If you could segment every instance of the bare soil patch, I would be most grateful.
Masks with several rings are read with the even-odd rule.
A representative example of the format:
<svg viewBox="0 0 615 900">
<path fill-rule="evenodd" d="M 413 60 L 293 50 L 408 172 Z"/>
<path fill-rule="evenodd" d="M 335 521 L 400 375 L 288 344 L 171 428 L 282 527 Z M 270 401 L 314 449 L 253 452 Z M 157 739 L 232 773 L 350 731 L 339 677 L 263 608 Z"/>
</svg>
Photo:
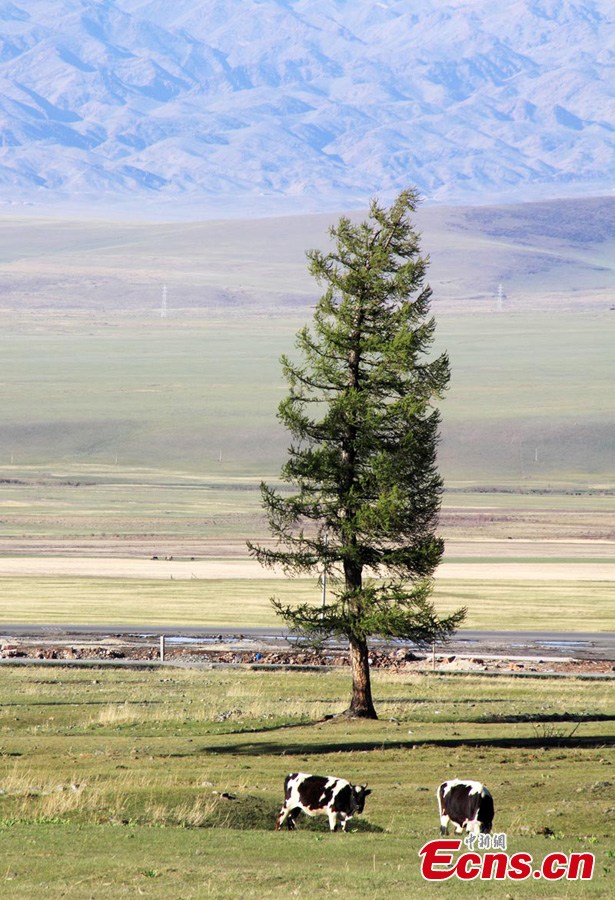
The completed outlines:
<svg viewBox="0 0 615 900">
<path fill-rule="evenodd" d="M 238 635 L 232 638 L 220 635 L 215 637 L 173 639 L 164 641 L 164 662 L 190 667 L 208 667 L 218 665 L 261 667 L 288 667 L 311 668 L 350 667 L 349 653 L 344 648 L 332 646 L 317 650 L 293 646 L 284 638 L 255 639 Z M 420 674 L 428 671 L 481 673 L 520 674 L 615 675 L 615 661 L 607 659 L 590 659 L 550 656 L 494 655 L 490 654 L 472 655 L 450 651 L 431 653 L 382 646 L 373 649 L 370 657 L 372 668 L 402 675 Z M 151 635 L 98 635 L 94 638 L 50 635 L 49 639 L 33 640 L 27 636 L 0 641 L 0 660 L 38 660 L 105 662 L 120 661 L 137 663 L 161 661 L 161 649 L 159 636 Z"/>
</svg>

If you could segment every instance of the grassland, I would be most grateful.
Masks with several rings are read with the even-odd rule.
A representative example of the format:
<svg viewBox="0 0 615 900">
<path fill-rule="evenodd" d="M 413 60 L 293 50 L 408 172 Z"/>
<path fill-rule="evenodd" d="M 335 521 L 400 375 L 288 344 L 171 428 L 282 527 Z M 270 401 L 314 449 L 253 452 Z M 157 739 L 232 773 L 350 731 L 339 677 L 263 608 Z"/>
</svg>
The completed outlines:
<svg viewBox="0 0 615 900">
<path fill-rule="evenodd" d="M 0 600 L 0 623 L 43 624 L 121 624 L 147 626 L 237 627 L 281 626 L 268 600 L 273 596 L 292 603 L 305 601 L 320 602 L 320 589 L 315 581 L 300 580 L 294 581 L 260 579 L 154 580 L 110 578 L 13 577 L 2 576 Z M 535 581 L 476 578 L 438 581 L 434 595 L 438 610 L 444 614 L 465 606 L 468 612 L 464 627 L 483 630 L 612 631 L 615 618 L 615 601 L 612 581 L 585 582 L 549 580 Z"/>
<path fill-rule="evenodd" d="M 259 479 L 276 480 L 289 441 L 276 422 L 276 407 L 284 392 L 278 361 L 281 352 L 291 350 L 295 332 L 310 316 L 317 289 L 306 275 L 304 248 L 325 245 L 327 220 L 311 218 L 253 223 L 138 224 L 19 221 L 1 222 L 4 320 L 0 344 L 0 553 L 49 557 L 68 552 L 83 556 L 245 555 L 245 538 L 262 540 L 266 534 L 258 493 Z M 440 528 L 454 556 L 457 541 L 473 542 L 476 562 L 500 555 L 500 541 L 533 541 L 540 550 L 525 555 L 582 559 L 614 541 L 612 363 L 613 334 L 611 237 L 604 219 L 612 205 L 576 203 L 491 210 L 421 209 L 425 248 L 433 253 L 434 310 L 438 320 L 437 349 L 450 352 L 452 385 L 441 407 L 443 422 L 439 462 L 447 486 Z M 566 595 L 574 595 L 573 578 L 553 569 L 553 582 L 567 582 Z M 168 317 L 160 318 L 161 286 L 168 281 Z M 92 595 L 91 584 L 68 587 L 68 606 L 79 592 Z M 506 295 L 498 312 L 495 300 L 497 282 L 503 279 Z M 483 593 L 460 584 L 454 591 L 482 597 Z M 531 579 L 513 587 L 517 596 Z"/>
<path fill-rule="evenodd" d="M 0 475 L 18 479 L 29 471 L 66 473 L 74 482 L 92 471 L 118 481 L 152 471 L 162 483 L 166 476 L 205 476 L 209 479 L 275 477 L 285 453 L 287 438 L 276 422 L 276 408 L 285 391 L 277 358 L 292 349 L 295 332 L 305 319 L 295 317 L 212 320 L 109 317 L 107 323 L 48 318 L 44 329 L 4 330 L 0 340 L 0 401 L 4 412 L 0 429 Z M 594 487 L 612 483 L 613 463 L 611 386 L 615 315 L 607 311 L 601 314 L 567 313 L 445 315 L 439 320 L 438 347 L 450 353 L 452 373 L 451 387 L 442 406 L 441 468 L 450 486 L 467 484 Z"/>
<path fill-rule="evenodd" d="M 434 789 L 441 779 L 458 775 L 480 777 L 493 789 L 497 808 L 495 831 L 507 833 L 509 852 L 528 851 L 538 863 L 551 851 L 596 853 L 596 871 L 592 883 L 515 884 L 514 897 L 609 897 L 615 868 L 613 848 L 612 724 L 615 714 L 610 684 L 572 680 L 556 682 L 375 674 L 375 696 L 381 719 L 375 723 L 322 718 L 345 708 L 349 686 L 346 675 L 201 672 L 170 668 L 156 672 L 3 669 L 0 675 L 0 823 L 3 854 L 0 891 L 22 899 L 40 894 L 81 898 L 143 895 L 164 898 L 336 895 L 343 897 L 426 896 L 503 896 L 502 883 L 428 885 L 421 880 L 417 852 L 424 841 L 438 834 Z M 296 770 L 332 773 L 371 785 L 373 793 L 350 835 L 329 835 L 322 820 L 303 820 L 295 833 L 272 831 L 285 773 Z"/>
<path fill-rule="evenodd" d="M 277 357 L 292 350 L 295 331 L 310 318 L 319 287 L 307 276 L 305 248 L 327 246 L 330 217 L 310 216 L 257 222 L 137 223 L 0 219 L 3 327 L 0 337 L 0 481 L 0 535 L 23 538 L 177 535 L 242 539 L 262 529 L 255 488 L 260 478 L 275 479 L 289 441 L 276 422 L 276 407 L 284 392 Z M 612 347 L 614 342 L 612 223 L 614 204 L 605 199 L 487 209 L 422 208 L 417 219 L 431 260 L 430 276 L 438 325 L 436 349 L 450 352 L 452 384 L 442 406 L 443 424 L 439 462 L 448 487 L 459 491 L 447 503 L 442 525 L 482 536 L 510 537 L 532 537 L 613 539 L 612 520 L 598 508 L 598 493 L 613 485 Z M 528 491 L 543 491 L 541 509 L 528 511 Z M 488 490 L 491 504 L 470 494 L 474 487 Z M 167 285 L 168 315 L 161 319 L 162 287 Z M 506 497 L 503 509 L 501 489 L 526 492 Z M 496 298 L 500 282 L 505 294 L 500 304 Z"/>
<path fill-rule="evenodd" d="M 592 884 L 516 884 L 514 897 L 611 897 L 615 872 L 612 777 L 614 708 L 610 683 L 374 675 L 379 722 L 321 721 L 348 704 L 347 676 L 188 671 L 132 672 L 1 668 L 0 675 L 0 895 L 90 898 L 145 896 L 155 898 L 321 896 L 359 897 L 435 896 L 419 874 L 417 850 L 438 831 L 433 788 L 445 777 L 481 777 L 497 796 L 496 830 L 508 833 L 510 850 L 528 850 L 538 862 L 551 850 L 596 852 L 597 871 Z M 0 221 L 3 325 L 0 346 L 0 557 L 38 564 L 36 573 L 0 575 L 0 621 L 223 625 L 275 624 L 267 598 L 273 593 L 291 601 L 320 596 L 314 582 L 232 578 L 108 577 L 109 565 L 171 556 L 185 561 L 245 560 L 245 539 L 266 537 L 257 482 L 276 478 L 288 444 L 274 417 L 284 390 L 277 360 L 310 315 L 317 291 L 306 275 L 304 249 L 324 245 L 328 217 L 299 222 L 156 224 Z M 441 524 L 450 563 L 463 566 L 459 575 L 437 581 L 436 600 L 442 610 L 468 605 L 468 628 L 611 630 L 615 612 L 611 577 L 576 578 L 578 564 L 598 573 L 614 562 L 612 354 L 614 339 L 612 231 L 585 210 L 557 206 L 509 210 L 493 224 L 486 211 L 424 210 L 420 224 L 431 259 L 439 348 L 451 354 L 452 385 L 444 403 L 440 463 L 447 485 Z M 284 774 L 293 769 L 330 772 L 370 784 L 374 792 L 352 835 L 329 835 L 321 823 L 306 823 L 294 834 L 272 832 Z M 505 896 L 502 884 L 437 885 L 438 896 Z M 98 565 L 79 574 L 51 574 L 54 559 Z M 493 573 L 511 562 L 521 568 L 513 580 Z M 168 287 L 168 316 L 161 319 L 162 284 Z M 525 577 L 538 563 L 549 577 Z M 567 225 L 584 222 L 580 239 Z M 498 311 L 497 284 L 506 292 Z"/>
<path fill-rule="evenodd" d="M 4 412 L 0 426 L 0 554 L 8 556 L 159 557 L 245 557 L 245 540 L 267 538 L 258 489 L 259 479 L 276 480 L 288 439 L 278 428 L 274 412 L 283 393 L 277 357 L 291 346 L 300 318 L 139 318 L 123 315 L 89 321 L 66 312 L 40 326 L 33 318 L 0 334 L 0 401 Z M 436 596 L 441 607 L 469 606 L 468 627 L 543 627 L 591 630 L 612 629 L 612 577 L 577 581 L 572 566 L 597 554 L 612 567 L 615 521 L 612 488 L 614 450 L 610 393 L 614 316 L 610 314 L 528 312 L 441 316 L 438 341 L 451 352 L 452 388 L 442 406 L 444 424 L 440 459 L 449 492 L 445 495 L 440 527 L 453 559 L 459 542 L 466 541 L 467 573 L 439 583 Z M 10 621 L 137 623 L 144 614 L 152 624 L 260 624 L 272 620 L 267 598 L 273 593 L 299 599 L 317 593 L 314 585 L 195 579 L 189 584 L 107 580 L 103 565 L 83 578 L 55 578 L 51 569 L 25 580 L 3 572 L 0 619 Z M 503 558 L 502 541 L 518 548 L 516 561 L 529 567 L 509 581 L 490 575 L 486 563 Z M 529 566 L 560 555 L 559 566 L 550 565 L 551 584 L 536 581 Z"/>
</svg>

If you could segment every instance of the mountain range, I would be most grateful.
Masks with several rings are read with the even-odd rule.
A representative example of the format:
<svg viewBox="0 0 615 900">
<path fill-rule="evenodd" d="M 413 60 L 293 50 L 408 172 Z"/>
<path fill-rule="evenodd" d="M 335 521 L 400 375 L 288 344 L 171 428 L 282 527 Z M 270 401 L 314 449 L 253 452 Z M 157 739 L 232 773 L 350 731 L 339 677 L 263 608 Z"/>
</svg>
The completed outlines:
<svg viewBox="0 0 615 900">
<path fill-rule="evenodd" d="M 147 215 L 207 217 L 363 208 L 371 196 L 389 197 L 413 183 L 428 201 L 478 204 L 612 193 L 614 183 L 614 33 L 612 0 L 232 0 L 0 0 L 0 212 L 74 209 Z"/>
</svg>

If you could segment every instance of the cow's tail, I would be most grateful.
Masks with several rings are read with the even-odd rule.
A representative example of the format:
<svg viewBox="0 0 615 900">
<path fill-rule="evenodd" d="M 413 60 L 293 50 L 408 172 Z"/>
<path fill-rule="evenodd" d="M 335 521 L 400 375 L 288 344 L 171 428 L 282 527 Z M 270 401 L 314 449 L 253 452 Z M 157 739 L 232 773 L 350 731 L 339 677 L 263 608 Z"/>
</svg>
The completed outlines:
<svg viewBox="0 0 615 900">
<path fill-rule="evenodd" d="M 487 788 L 483 788 L 481 796 L 479 814 L 479 821 L 489 826 L 488 830 L 490 831 L 494 816 L 494 802 L 491 794 Z"/>
</svg>

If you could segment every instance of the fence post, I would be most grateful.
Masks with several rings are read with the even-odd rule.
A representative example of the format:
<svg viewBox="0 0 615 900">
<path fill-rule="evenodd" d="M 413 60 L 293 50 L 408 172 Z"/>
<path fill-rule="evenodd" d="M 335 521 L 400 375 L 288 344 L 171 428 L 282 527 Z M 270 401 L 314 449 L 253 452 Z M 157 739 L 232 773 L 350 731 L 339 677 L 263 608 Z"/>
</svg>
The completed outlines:
<svg viewBox="0 0 615 900">
<path fill-rule="evenodd" d="M 160 661 L 163 662 L 165 657 L 165 636 L 161 634 L 160 639 Z"/>
</svg>

